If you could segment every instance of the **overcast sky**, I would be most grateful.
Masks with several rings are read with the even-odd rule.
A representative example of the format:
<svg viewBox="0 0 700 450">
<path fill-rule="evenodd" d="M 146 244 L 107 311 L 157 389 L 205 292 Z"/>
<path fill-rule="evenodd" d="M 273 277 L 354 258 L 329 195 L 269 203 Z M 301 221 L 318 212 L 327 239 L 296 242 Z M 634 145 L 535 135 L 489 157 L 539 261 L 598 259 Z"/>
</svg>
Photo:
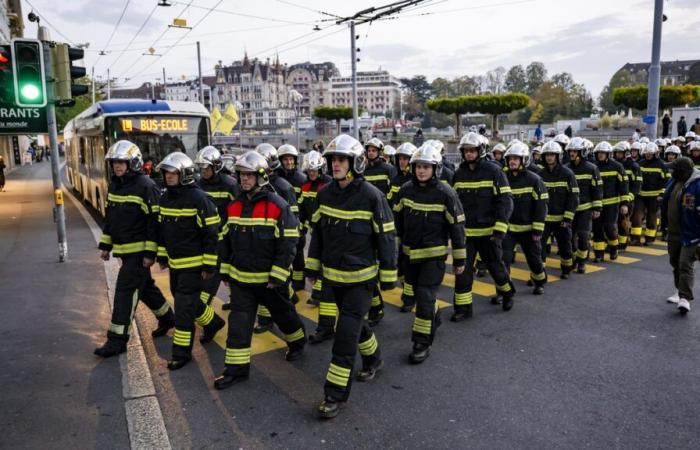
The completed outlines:
<svg viewBox="0 0 700 450">
<path fill-rule="evenodd" d="M 495 67 L 543 61 L 550 74 L 567 70 L 596 96 L 617 69 L 627 62 L 644 62 L 650 59 L 654 0 L 429 0 L 390 19 L 358 26 L 360 54 L 359 70 L 386 69 L 399 78 L 422 74 L 430 78 L 482 74 Z M 50 28 L 54 40 L 90 44 L 85 61 L 88 72 L 94 66 L 96 75 L 106 78 L 107 70 L 124 86 L 132 86 L 161 77 L 164 66 L 168 78 L 192 77 L 197 74 L 196 41 L 201 41 L 203 75 L 213 74 L 213 67 L 219 59 L 228 64 L 242 57 L 245 50 L 250 57 L 274 58 L 277 53 L 282 63 L 333 61 L 344 75 L 350 73 L 349 32 L 346 25 L 336 25 L 333 15 L 345 17 L 365 8 L 382 5 L 394 1 L 280 0 L 169 0 L 171 7 L 156 7 L 157 0 L 23 0 L 24 17 L 34 8 Z M 664 25 L 662 44 L 662 60 L 700 59 L 700 0 L 665 0 L 665 12 L 669 19 Z M 175 17 L 186 19 L 192 30 L 167 28 Z M 36 24 L 26 21 L 25 36 L 36 36 Z M 157 56 L 142 56 L 151 47 Z M 105 50 L 107 55 L 99 56 L 99 50 Z M 317 24 L 322 31 L 312 31 Z M 114 28 L 123 12 L 121 22 Z"/>
</svg>

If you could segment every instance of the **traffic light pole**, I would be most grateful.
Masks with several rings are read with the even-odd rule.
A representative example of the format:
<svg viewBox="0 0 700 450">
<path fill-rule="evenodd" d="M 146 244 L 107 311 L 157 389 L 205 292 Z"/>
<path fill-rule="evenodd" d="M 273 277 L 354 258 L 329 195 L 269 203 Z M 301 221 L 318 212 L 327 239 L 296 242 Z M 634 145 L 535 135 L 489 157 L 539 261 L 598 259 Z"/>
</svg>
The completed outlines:
<svg viewBox="0 0 700 450">
<path fill-rule="evenodd" d="M 59 262 L 64 262 L 67 256 L 68 247 L 67 244 L 65 220 L 65 213 L 59 173 L 59 159 L 57 127 L 54 101 L 55 97 L 54 93 L 55 85 L 53 78 L 53 73 L 51 53 L 48 43 L 50 39 L 49 33 L 47 27 L 41 26 L 39 29 L 38 38 L 42 41 L 42 45 L 44 58 L 44 67 L 47 90 L 47 103 L 46 108 L 50 150 L 50 159 L 51 165 L 55 204 L 54 209 L 54 219 L 57 224 L 58 245 L 59 255 Z"/>
</svg>

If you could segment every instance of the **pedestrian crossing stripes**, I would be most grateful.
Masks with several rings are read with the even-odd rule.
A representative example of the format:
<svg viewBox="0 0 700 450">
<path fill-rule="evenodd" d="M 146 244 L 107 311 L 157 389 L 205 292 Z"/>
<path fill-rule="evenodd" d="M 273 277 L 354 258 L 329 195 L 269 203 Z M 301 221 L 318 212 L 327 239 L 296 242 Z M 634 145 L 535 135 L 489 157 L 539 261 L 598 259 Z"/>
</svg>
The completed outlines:
<svg viewBox="0 0 700 450">
<path fill-rule="evenodd" d="M 619 255 L 616 261 L 606 260 L 604 264 L 628 265 L 640 262 L 642 256 L 661 256 L 667 254 L 665 242 L 656 242 L 649 246 L 628 246 L 624 255 Z M 253 356 L 287 347 L 284 339 L 272 331 L 253 335 L 251 350 Z M 441 310 L 452 306 L 451 296 L 454 288 L 455 276 L 451 272 L 452 257 L 447 256 L 448 270 L 443 280 L 442 286 L 438 293 L 438 306 Z M 318 307 L 307 304 L 310 294 L 310 290 L 296 291 L 299 299 L 296 309 L 299 315 L 314 324 L 318 323 Z M 524 255 L 517 253 L 515 263 L 511 268 L 511 277 L 514 282 L 527 282 L 530 278 L 530 272 L 525 263 Z M 489 298 L 496 295 L 495 287 L 489 278 L 475 278 L 472 291 L 476 297 Z M 173 299 L 169 289 L 168 272 L 155 269 L 153 275 L 157 285 L 162 291 L 169 303 L 173 305 Z M 402 306 L 401 296 L 402 292 L 401 288 L 395 288 L 381 293 L 385 304 L 398 308 Z M 557 256 L 547 257 L 545 263 L 547 268 L 556 270 L 548 270 L 548 283 L 555 283 L 560 281 L 557 270 L 561 267 Z M 217 296 L 212 301 L 211 306 L 218 315 L 224 318 L 228 316 L 227 312 L 222 310 L 223 304 L 229 300 L 223 300 Z M 226 348 L 227 325 L 215 336 L 214 340 L 222 349 Z M 604 265 L 595 264 L 586 264 L 586 274 L 596 273 L 607 269 Z M 556 256 L 557 246 L 553 245 L 551 254 Z M 311 328 L 307 326 L 307 332 L 312 332 Z M 641 257 L 639 258 L 630 255 L 637 255 Z"/>
</svg>

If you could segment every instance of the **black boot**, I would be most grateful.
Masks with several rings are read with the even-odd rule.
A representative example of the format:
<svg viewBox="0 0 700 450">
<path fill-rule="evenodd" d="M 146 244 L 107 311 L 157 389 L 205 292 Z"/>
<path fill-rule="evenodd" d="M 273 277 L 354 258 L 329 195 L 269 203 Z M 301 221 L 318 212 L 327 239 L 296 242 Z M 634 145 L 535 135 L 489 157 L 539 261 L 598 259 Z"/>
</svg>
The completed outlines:
<svg viewBox="0 0 700 450">
<path fill-rule="evenodd" d="M 230 302 L 228 303 L 224 303 L 222 306 L 222 310 L 226 311 L 231 310 L 231 304 Z"/>
<path fill-rule="evenodd" d="M 468 304 L 470 305 L 461 306 L 459 310 L 455 309 L 455 310 L 450 318 L 450 321 L 455 322 L 460 322 L 469 318 L 473 317 L 473 304 Z"/>
<path fill-rule="evenodd" d="M 285 359 L 290 362 L 293 361 L 300 359 L 303 355 L 304 351 L 304 345 L 296 345 L 292 347 L 289 347 L 285 354 Z"/>
<path fill-rule="evenodd" d="M 594 253 L 595 255 L 594 262 L 599 263 L 603 262 L 604 260 L 604 251 L 600 251 L 596 250 Z"/>
<path fill-rule="evenodd" d="M 568 279 L 570 276 L 570 269 L 562 269 L 562 272 L 560 276 L 561 279 Z"/>
<path fill-rule="evenodd" d="M 509 311 L 512 309 L 514 301 L 514 297 L 511 295 L 507 295 L 503 297 L 502 310 L 505 311 Z"/>
<path fill-rule="evenodd" d="M 178 370 L 182 368 L 188 363 L 192 360 L 190 356 L 186 357 L 180 357 L 176 359 L 174 358 L 167 362 L 167 368 L 172 371 Z"/>
<path fill-rule="evenodd" d="M 476 277 L 478 278 L 482 278 L 486 276 L 486 269 L 478 268 L 476 273 Z"/>
<path fill-rule="evenodd" d="M 241 375 L 235 376 L 224 373 L 219 377 L 215 379 L 214 384 L 215 389 L 220 390 L 226 389 L 230 387 L 235 384 L 248 380 L 248 375 Z"/>
<path fill-rule="evenodd" d="M 106 358 L 118 355 L 122 353 L 126 352 L 127 348 L 128 336 L 117 335 L 116 333 L 108 332 L 107 342 L 100 347 L 94 350 L 94 354 L 101 357 Z"/>
<path fill-rule="evenodd" d="M 502 303 L 502 295 L 500 294 L 495 295 L 497 296 L 491 297 L 490 302 L 491 305 L 498 305 Z"/>
<path fill-rule="evenodd" d="M 258 322 L 253 331 L 256 334 L 260 334 L 264 333 L 273 329 L 274 324 L 271 318 L 266 318 L 258 317 Z"/>
<path fill-rule="evenodd" d="M 292 287 L 294 291 L 298 291 L 306 289 L 305 288 L 305 281 L 303 280 L 294 280 L 292 283 Z"/>
<path fill-rule="evenodd" d="M 317 409 L 318 416 L 322 419 L 331 419 L 337 416 L 344 402 L 338 401 L 330 397 L 326 397 L 320 404 Z"/>
<path fill-rule="evenodd" d="M 417 343 L 413 345 L 413 349 L 409 356 L 409 361 L 413 364 L 419 364 L 425 361 L 428 357 L 430 353 L 430 346 L 425 344 L 419 344 Z"/>
<path fill-rule="evenodd" d="M 379 309 L 377 310 L 370 310 L 369 314 L 368 315 L 368 324 L 370 327 L 374 327 L 383 319 L 384 315 L 384 311 L 383 309 Z"/>
<path fill-rule="evenodd" d="M 414 309 L 415 304 L 411 303 L 412 304 L 405 303 L 401 306 L 400 311 L 400 312 L 404 312 L 403 313 L 412 311 L 413 307 Z"/>
<path fill-rule="evenodd" d="M 358 373 L 356 377 L 358 381 L 363 382 L 369 381 L 375 378 L 376 374 L 383 368 L 383 360 L 379 359 L 370 366 L 362 368 Z"/>
<path fill-rule="evenodd" d="M 173 310 L 169 309 L 164 315 L 158 318 L 158 327 L 152 331 L 152 338 L 160 337 L 166 335 L 169 330 L 175 326 Z"/>
<path fill-rule="evenodd" d="M 328 340 L 333 339 L 334 335 L 334 331 L 331 329 L 318 329 L 315 333 L 309 336 L 309 342 L 312 344 L 318 344 L 324 341 Z"/>
<path fill-rule="evenodd" d="M 539 285 L 533 289 L 533 294 L 536 295 L 541 295 L 544 293 L 544 289 L 543 286 Z"/>
<path fill-rule="evenodd" d="M 530 287 L 534 286 L 534 283 L 532 279 L 528 279 L 526 283 L 527 286 Z"/>
<path fill-rule="evenodd" d="M 615 246 L 610 246 L 609 249 L 610 260 L 613 261 L 617 259 L 618 257 L 618 248 Z"/>
<path fill-rule="evenodd" d="M 577 263 L 577 267 L 576 269 L 578 274 L 584 274 L 586 271 L 586 266 L 585 262 L 581 262 L 583 261 Z"/>
<path fill-rule="evenodd" d="M 203 334 L 200 338 L 200 344 L 206 344 L 212 341 L 219 330 L 221 330 L 225 325 L 225 321 L 217 315 L 214 315 L 214 317 L 210 323 L 203 328 L 204 331 Z"/>
<path fill-rule="evenodd" d="M 310 305 L 317 306 L 321 305 L 320 304 L 320 300 L 317 298 L 312 297 L 314 296 L 310 296 L 306 303 Z"/>
</svg>

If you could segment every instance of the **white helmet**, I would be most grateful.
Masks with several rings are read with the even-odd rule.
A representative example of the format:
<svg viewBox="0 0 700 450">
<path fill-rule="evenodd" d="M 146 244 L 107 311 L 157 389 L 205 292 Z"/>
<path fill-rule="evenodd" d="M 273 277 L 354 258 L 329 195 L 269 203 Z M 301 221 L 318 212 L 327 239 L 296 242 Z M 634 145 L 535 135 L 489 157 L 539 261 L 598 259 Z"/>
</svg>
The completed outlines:
<svg viewBox="0 0 700 450">
<path fill-rule="evenodd" d="M 295 160 L 295 164 L 298 159 L 299 153 L 299 151 L 293 145 L 289 144 L 284 144 L 277 149 L 278 158 L 280 158 L 280 159 L 284 156 L 293 156 Z"/>
<path fill-rule="evenodd" d="M 462 154 L 464 149 L 472 148 L 479 150 L 479 157 L 484 157 L 486 148 L 482 139 L 482 136 L 477 133 L 473 132 L 469 132 L 461 138 L 458 148 Z"/>
<path fill-rule="evenodd" d="M 506 152 L 507 149 L 505 145 L 501 143 L 499 143 L 495 145 L 491 150 L 492 153 L 498 151 L 502 152 Z"/>
<path fill-rule="evenodd" d="M 218 173 L 223 167 L 222 157 L 219 150 L 212 146 L 206 146 L 199 151 L 194 159 L 194 163 L 201 168 L 203 166 L 211 166 L 215 173 Z"/>
<path fill-rule="evenodd" d="M 445 154 L 445 147 L 444 143 L 440 140 L 436 139 L 431 139 L 426 141 L 425 140 L 424 144 L 429 144 L 439 150 L 441 154 Z"/>
<path fill-rule="evenodd" d="M 570 139 L 566 134 L 562 133 L 559 133 L 561 134 L 556 135 L 553 140 L 562 146 L 562 148 L 566 148 L 566 146 L 570 143 Z"/>
<path fill-rule="evenodd" d="M 313 150 L 304 155 L 302 165 L 302 172 L 306 173 L 310 170 L 322 171 L 326 168 L 326 163 L 323 157 L 320 152 Z"/>
<path fill-rule="evenodd" d="M 700 150 L 700 141 L 692 141 L 688 146 L 688 150 L 689 152 L 695 150 Z"/>
<path fill-rule="evenodd" d="M 140 171 L 143 166 L 143 161 L 141 152 L 138 146 L 127 140 L 120 140 L 113 144 L 108 150 L 105 156 L 105 160 L 109 162 L 114 161 L 123 161 L 128 163 L 129 170 L 136 172 Z"/>
<path fill-rule="evenodd" d="M 653 142 L 658 146 L 656 147 L 662 148 L 666 146 L 666 140 L 663 138 L 658 138 Z"/>
<path fill-rule="evenodd" d="M 651 142 L 648 142 L 642 149 L 640 153 L 643 155 L 649 154 L 656 155 L 659 151 L 658 147 L 655 143 Z"/>
<path fill-rule="evenodd" d="M 685 144 L 686 140 L 684 136 L 678 136 L 672 140 L 675 142 L 680 142 L 684 144 Z"/>
<path fill-rule="evenodd" d="M 504 158 L 507 161 L 510 156 L 516 156 L 521 158 L 521 167 L 527 167 L 530 162 L 530 153 L 529 149 L 527 145 L 521 142 L 517 142 L 510 146 L 509 146 L 505 153 Z"/>
<path fill-rule="evenodd" d="M 641 152 L 644 148 L 647 145 L 635 140 L 630 146 L 630 151 L 633 150 L 637 150 L 641 155 Z"/>
<path fill-rule="evenodd" d="M 640 143 L 645 144 L 650 143 L 650 139 L 647 137 L 643 137 L 639 139 L 639 141 Z"/>
<path fill-rule="evenodd" d="M 255 151 L 264 157 L 267 161 L 268 166 L 268 170 L 275 170 L 281 166 L 278 153 L 274 146 L 268 143 L 260 143 L 255 149 Z"/>
<path fill-rule="evenodd" d="M 157 165 L 156 170 L 164 172 L 176 172 L 180 174 L 180 185 L 188 185 L 194 183 L 195 179 L 195 166 L 192 160 L 185 154 L 181 152 L 174 152 L 169 154 Z"/>
<path fill-rule="evenodd" d="M 696 136 L 696 134 L 692 131 L 688 131 L 685 135 L 685 137 L 686 141 L 691 140 L 695 140 Z"/>
<path fill-rule="evenodd" d="M 433 177 L 437 179 L 441 176 L 443 165 L 442 160 L 442 156 L 439 150 L 432 145 L 424 143 L 421 147 L 416 150 L 411 157 L 410 162 L 413 169 L 413 173 L 415 174 L 415 164 L 420 163 L 431 164 L 434 166 Z"/>
<path fill-rule="evenodd" d="M 626 153 L 630 151 L 631 147 L 630 143 L 627 141 L 618 141 L 613 148 L 613 151 L 621 151 Z"/>
<path fill-rule="evenodd" d="M 391 158 L 395 156 L 397 152 L 396 148 L 390 145 L 386 145 L 384 148 L 383 153 L 383 155 L 389 158 Z"/>
<path fill-rule="evenodd" d="M 671 145 L 667 147 L 664 152 L 664 156 L 668 155 L 669 154 L 675 154 L 679 156 L 681 155 L 681 151 L 680 148 L 674 145 Z"/>
<path fill-rule="evenodd" d="M 580 137 L 573 137 L 568 144 L 565 149 L 568 151 L 572 150 L 579 151 L 582 159 L 587 158 L 589 152 L 589 148 L 586 144 L 586 140 Z"/>
<path fill-rule="evenodd" d="M 543 145 L 541 149 L 541 153 L 544 157 L 545 154 L 557 154 L 557 160 L 560 161 L 563 153 L 560 144 L 553 140 L 549 140 Z"/>
<path fill-rule="evenodd" d="M 238 157 L 235 164 L 234 168 L 236 172 L 251 172 L 257 174 L 257 186 L 263 186 L 269 183 L 269 178 L 266 172 L 270 169 L 266 158 L 258 152 L 251 150 Z"/>
<path fill-rule="evenodd" d="M 384 151 L 384 146 L 383 142 L 379 139 L 375 137 L 371 139 L 365 144 L 365 148 L 366 150 L 369 146 L 373 146 L 378 149 L 378 150 L 380 154 Z"/>
<path fill-rule="evenodd" d="M 335 155 L 344 156 L 352 160 L 350 167 L 352 172 L 356 174 L 362 174 L 365 170 L 367 159 L 362 144 L 354 138 L 345 134 L 341 134 L 332 140 L 326 147 L 323 153 L 324 158 L 326 158 L 329 169 L 331 168 L 331 157 Z"/>
<path fill-rule="evenodd" d="M 415 145 L 409 142 L 405 142 L 399 146 L 396 150 L 396 156 L 406 156 L 410 158 L 419 149 Z M 424 145 L 430 145 L 437 148 L 432 142 L 434 141 L 430 140 L 426 142 L 425 141 Z"/>
<path fill-rule="evenodd" d="M 594 155 L 596 153 L 604 153 L 609 154 L 613 152 L 613 148 L 609 142 L 605 141 L 601 141 L 594 147 L 593 151 Z"/>
</svg>

